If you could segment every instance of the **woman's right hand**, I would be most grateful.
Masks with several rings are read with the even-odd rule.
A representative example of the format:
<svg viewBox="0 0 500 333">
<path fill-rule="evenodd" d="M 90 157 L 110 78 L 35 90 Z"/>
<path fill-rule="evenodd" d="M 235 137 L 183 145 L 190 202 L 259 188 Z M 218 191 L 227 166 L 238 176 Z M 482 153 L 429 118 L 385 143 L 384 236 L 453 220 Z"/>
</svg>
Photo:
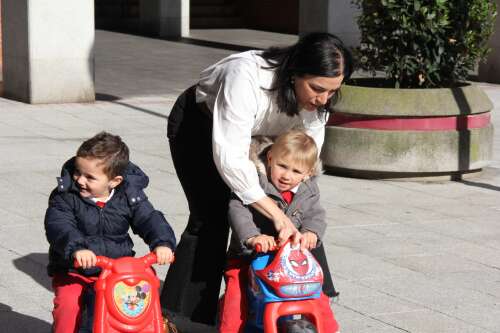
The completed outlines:
<svg viewBox="0 0 500 333">
<path fill-rule="evenodd" d="M 279 244 L 284 244 L 287 240 L 291 238 L 291 241 L 293 245 L 299 244 L 302 235 L 291 221 L 285 214 L 281 212 L 283 216 L 278 216 L 277 218 L 273 219 L 273 221 L 275 228 L 278 232 L 278 236 Z"/>
<path fill-rule="evenodd" d="M 275 228 L 278 233 L 278 240 L 280 244 L 282 244 L 291 238 L 292 244 L 295 245 L 299 244 L 301 238 L 301 234 L 293 224 L 291 221 L 277 205 L 272 199 L 267 196 L 251 204 L 251 206 L 270 219 L 273 223 Z"/>
</svg>

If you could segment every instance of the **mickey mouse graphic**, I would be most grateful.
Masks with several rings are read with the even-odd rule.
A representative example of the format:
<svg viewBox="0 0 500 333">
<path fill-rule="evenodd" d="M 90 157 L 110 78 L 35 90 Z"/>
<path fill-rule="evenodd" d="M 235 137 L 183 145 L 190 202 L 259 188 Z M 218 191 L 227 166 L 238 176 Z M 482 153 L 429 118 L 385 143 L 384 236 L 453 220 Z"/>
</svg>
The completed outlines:
<svg viewBox="0 0 500 333">
<path fill-rule="evenodd" d="M 133 311 L 136 309 L 140 302 L 146 298 L 146 292 L 143 291 L 141 286 L 137 286 L 135 287 L 136 293 L 135 295 L 127 295 L 127 297 L 125 301 L 124 302 L 128 308 L 128 309 Z"/>
</svg>

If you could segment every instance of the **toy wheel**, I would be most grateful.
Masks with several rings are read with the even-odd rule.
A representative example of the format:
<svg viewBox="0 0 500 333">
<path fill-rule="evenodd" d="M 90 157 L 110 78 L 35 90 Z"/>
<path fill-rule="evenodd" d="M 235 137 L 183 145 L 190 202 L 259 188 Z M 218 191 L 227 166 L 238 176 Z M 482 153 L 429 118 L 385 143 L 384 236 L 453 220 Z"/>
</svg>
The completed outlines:
<svg viewBox="0 0 500 333">
<path fill-rule="evenodd" d="M 317 333 L 316 327 L 309 321 L 307 319 L 303 318 L 301 319 L 295 319 L 285 320 L 282 324 L 280 328 L 280 333 Z"/>
</svg>

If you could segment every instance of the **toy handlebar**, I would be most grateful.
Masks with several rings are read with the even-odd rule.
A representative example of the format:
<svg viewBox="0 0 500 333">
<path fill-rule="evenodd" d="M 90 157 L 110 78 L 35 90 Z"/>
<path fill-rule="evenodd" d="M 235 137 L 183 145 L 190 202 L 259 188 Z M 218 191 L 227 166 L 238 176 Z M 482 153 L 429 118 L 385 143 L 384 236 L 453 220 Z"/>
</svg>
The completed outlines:
<svg viewBox="0 0 500 333">
<path fill-rule="evenodd" d="M 262 250 L 262 244 L 258 243 L 257 243 L 254 248 L 255 252 L 260 253 L 264 252 Z M 275 251 L 279 249 L 279 246 L 277 245 L 272 247 L 267 251 L 271 252 L 269 251 Z"/>
<path fill-rule="evenodd" d="M 142 260 L 145 264 L 146 266 L 150 266 L 156 263 L 157 261 L 157 257 L 155 253 L 151 252 L 150 253 L 142 257 L 137 258 L 138 260 Z M 105 256 L 96 256 L 97 260 L 95 266 L 98 267 L 103 268 L 107 268 L 111 263 L 113 259 L 109 258 Z M 81 268 L 81 267 L 75 258 L 73 266 L 74 265 L 75 268 Z M 174 261 L 175 257 L 174 257 L 171 262 L 171 263 Z"/>
<path fill-rule="evenodd" d="M 110 263 L 110 258 L 103 256 L 98 256 L 97 255 L 96 260 L 97 258 L 95 266 L 97 267 L 104 268 Z M 81 268 L 81 266 L 77 261 L 75 258 L 73 264 L 74 268 Z"/>
<path fill-rule="evenodd" d="M 150 266 L 156 263 L 157 261 L 157 257 L 155 253 L 151 252 L 146 255 L 140 258 L 141 259 L 142 259 L 147 266 Z"/>
<path fill-rule="evenodd" d="M 281 244 L 280 244 L 278 240 L 276 240 L 276 245 L 267 250 L 269 251 L 268 252 L 278 251 L 281 247 L 283 247 L 287 244 L 291 242 L 291 239 L 288 239 L 287 241 Z M 260 243 L 256 243 L 254 249 L 255 252 L 258 253 L 262 253 L 262 244 Z"/>
</svg>

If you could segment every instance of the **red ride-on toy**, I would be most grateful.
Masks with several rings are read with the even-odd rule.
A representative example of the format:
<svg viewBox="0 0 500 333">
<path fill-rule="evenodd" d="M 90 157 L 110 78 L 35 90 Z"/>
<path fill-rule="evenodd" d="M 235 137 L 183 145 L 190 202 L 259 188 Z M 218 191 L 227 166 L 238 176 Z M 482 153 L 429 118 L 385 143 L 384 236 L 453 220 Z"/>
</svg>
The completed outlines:
<svg viewBox="0 0 500 333">
<path fill-rule="evenodd" d="M 160 286 L 160 282 L 151 266 L 158 261 L 154 252 L 140 258 L 128 257 L 113 259 L 98 255 L 96 266 L 102 269 L 101 273 L 94 284 L 95 298 L 93 333 L 129 333 L 133 332 L 142 333 L 160 333 L 169 332 L 162 318 L 158 291 Z"/>
</svg>

